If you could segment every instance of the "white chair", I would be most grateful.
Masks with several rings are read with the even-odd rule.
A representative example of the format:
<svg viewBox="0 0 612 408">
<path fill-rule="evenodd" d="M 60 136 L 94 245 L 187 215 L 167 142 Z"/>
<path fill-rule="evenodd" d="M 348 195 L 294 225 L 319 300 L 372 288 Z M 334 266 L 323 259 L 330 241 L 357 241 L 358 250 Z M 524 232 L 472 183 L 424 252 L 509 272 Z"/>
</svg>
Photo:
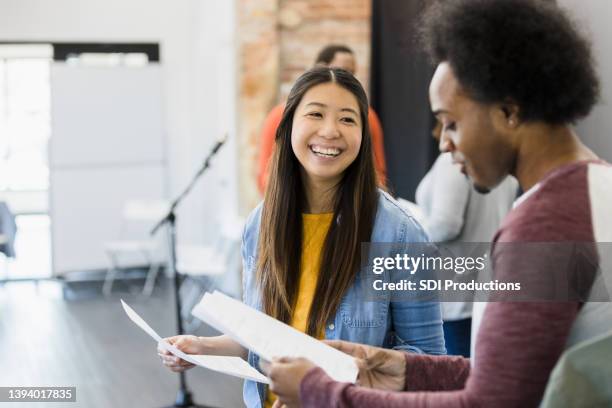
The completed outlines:
<svg viewBox="0 0 612 408">
<path fill-rule="evenodd" d="M 167 250 L 164 245 L 166 241 L 162 229 L 154 236 L 150 236 L 150 231 L 155 225 L 169 211 L 169 202 L 162 200 L 127 200 L 123 207 L 121 229 L 118 240 L 104 243 L 104 247 L 110 263 L 103 287 L 104 296 L 109 296 L 111 292 L 113 283 L 121 269 L 137 264 L 149 266 L 142 292 L 143 295 L 150 296 L 153 290 L 156 278 L 160 269 L 167 261 Z"/>
<path fill-rule="evenodd" d="M 181 313 L 185 323 L 186 332 L 194 332 L 202 322 L 192 316 L 190 312 L 205 292 L 222 285 L 229 283 L 231 287 L 224 287 L 219 289 L 239 297 L 240 293 L 230 293 L 235 291 L 235 286 L 240 290 L 240 280 L 241 263 L 240 248 L 242 232 L 245 220 L 240 217 L 234 217 L 221 223 L 218 236 L 213 245 L 208 246 L 196 245 L 178 245 L 177 250 L 177 271 L 185 277 L 180 289 L 181 293 L 182 305 Z M 236 285 L 231 285 L 231 278 L 236 278 Z"/>
</svg>

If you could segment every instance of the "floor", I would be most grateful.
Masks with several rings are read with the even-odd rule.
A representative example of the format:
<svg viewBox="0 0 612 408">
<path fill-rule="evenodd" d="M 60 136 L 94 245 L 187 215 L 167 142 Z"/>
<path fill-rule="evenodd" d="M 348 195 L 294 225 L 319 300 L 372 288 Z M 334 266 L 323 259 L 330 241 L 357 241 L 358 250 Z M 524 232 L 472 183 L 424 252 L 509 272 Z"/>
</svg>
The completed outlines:
<svg viewBox="0 0 612 408">
<path fill-rule="evenodd" d="M 29 404 L 38 407 L 47 405 L 55 408 L 156 407 L 172 405 L 178 385 L 178 376 L 165 369 L 158 360 L 155 342 L 130 321 L 122 310 L 119 299 L 123 298 L 129 304 L 162 336 L 175 334 L 173 301 L 170 282 L 163 279 L 151 298 L 144 298 L 119 285 L 116 292 L 108 299 L 99 295 L 97 290 L 89 288 L 86 296 L 70 296 L 71 300 L 64 300 L 63 284 L 53 281 L 0 283 L 0 386 L 77 386 L 77 403 Z M 187 383 L 197 403 L 213 407 L 242 407 L 241 380 L 201 368 L 194 368 L 187 374 Z M 28 403 L 0 403 L 0 406 L 24 408 Z M 194 334 L 201 335 L 214 334 L 211 328 L 202 327 Z"/>
</svg>

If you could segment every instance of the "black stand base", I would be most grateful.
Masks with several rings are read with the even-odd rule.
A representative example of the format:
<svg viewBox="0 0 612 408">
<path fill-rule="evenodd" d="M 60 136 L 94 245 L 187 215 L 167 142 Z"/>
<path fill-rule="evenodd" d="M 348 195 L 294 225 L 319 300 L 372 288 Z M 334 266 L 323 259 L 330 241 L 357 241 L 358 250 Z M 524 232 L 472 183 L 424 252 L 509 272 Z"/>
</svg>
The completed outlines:
<svg viewBox="0 0 612 408">
<path fill-rule="evenodd" d="M 192 396 L 191 392 L 187 391 L 179 390 L 177 393 L 176 399 L 174 405 L 167 407 L 168 408 L 211 408 L 206 406 L 193 403 Z"/>
</svg>

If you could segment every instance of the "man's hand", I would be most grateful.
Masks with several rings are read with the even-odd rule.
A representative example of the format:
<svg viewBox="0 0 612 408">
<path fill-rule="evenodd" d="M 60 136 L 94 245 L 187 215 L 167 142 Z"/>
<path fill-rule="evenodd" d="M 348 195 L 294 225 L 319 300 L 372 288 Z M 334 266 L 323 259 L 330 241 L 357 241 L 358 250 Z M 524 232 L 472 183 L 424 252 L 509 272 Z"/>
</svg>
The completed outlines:
<svg viewBox="0 0 612 408">
<path fill-rule="evenodd" d="M 404 352 L 386 349 L 338 340 L 323 340 L 326 344 L 354 357 L 356 359 L 359 370 L 359 374 L 357 384 L 366 387 L 392 391 L 403 391 L 405 386 L 406 376 L 406 362 Z"/>
<path fill-rule="evenodd" d="M 270 380 L 270 391 L 274 392 L 278 398 L 273 407 L 274 408 L 286 407 L 289 408 L 298 408 L 301 406 L 299 398 L 299 393 L 301 381 L 309 370 L 316 366 L 311 362 L 304 358 L 294 358 L 284 357 L 276 359 L 269 363 L 260 362 L 260 366 L 266 374 Z"/>
</svg>

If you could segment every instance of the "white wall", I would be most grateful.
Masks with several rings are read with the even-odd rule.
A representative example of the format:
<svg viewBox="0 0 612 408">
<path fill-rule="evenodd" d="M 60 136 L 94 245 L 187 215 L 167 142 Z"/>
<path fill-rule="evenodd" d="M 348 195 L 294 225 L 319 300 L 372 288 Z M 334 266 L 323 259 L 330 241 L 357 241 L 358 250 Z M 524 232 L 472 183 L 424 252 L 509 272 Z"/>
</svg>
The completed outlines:
<svg viewBox="0 0 612 408">
<path fill-rule="evenodd" d="M 602 85 L 601 101 L 587 118 L 577 125 L 577 129 L 581 139 L 602 158 L 612 162 L 612 26 L 610 22 L 612 18 L 612 0 L 558 0 L 559 4 L 567 9 L 584 29 L 593 42 L 594 52 Z"/>
<path fill-rule="evenodd" d="M 235 130 L 235 53 L 234 40 L 235 22 L 233 1 L 199 0 L 104 0 L 1 0 L 0 5 L 0 41 L 125 42 L 159 42 L 164 81 L 163 85 L 169 173 L 169 192 L 173 196 L 185 186 L 218 136 L 229 131 L 231 138 L 214 163 L 213 168 L 179 211 L 179 239 L 183 242 L 206 242 L 212 239 L 219 217 L 237 212 L 237 186 Z"/>
</svg>

